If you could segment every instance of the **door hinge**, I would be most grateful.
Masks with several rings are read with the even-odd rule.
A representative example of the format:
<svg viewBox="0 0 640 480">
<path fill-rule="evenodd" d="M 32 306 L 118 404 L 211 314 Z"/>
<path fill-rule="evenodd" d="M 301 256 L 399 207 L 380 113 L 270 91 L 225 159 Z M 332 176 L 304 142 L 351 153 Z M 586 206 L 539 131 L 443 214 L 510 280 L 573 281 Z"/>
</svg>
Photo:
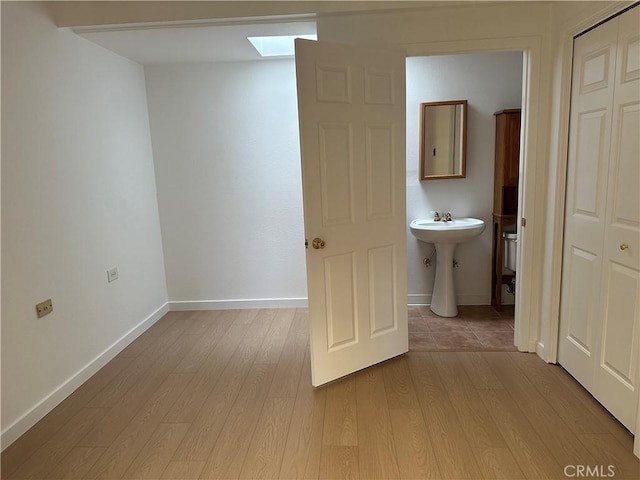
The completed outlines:
<svg viewBox="0 0 640 480">
<path fill-rule="evenodd" d="M 522 227 L 526 227 L 526 218 L 524 217 L 522 217 L 521 221 L 521 225 Z"/>
<path fill-rule="evenodd" d="M 305 239 L 305 248 L 308 249 L 308 239 Z"/>
</svg>

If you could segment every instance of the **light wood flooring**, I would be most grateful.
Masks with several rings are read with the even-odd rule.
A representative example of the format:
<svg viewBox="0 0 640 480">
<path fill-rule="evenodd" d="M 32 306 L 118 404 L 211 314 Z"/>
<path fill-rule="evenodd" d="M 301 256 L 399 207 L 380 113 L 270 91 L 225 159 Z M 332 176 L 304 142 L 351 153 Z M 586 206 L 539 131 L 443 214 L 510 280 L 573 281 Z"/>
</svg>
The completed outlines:
<svg viewBox="0 0 640 480">
<path fill-rule="evenodd" d="M 512 352 L 411 352 L 318 389 L 311 388 L 306 309 L 275 309 L 204 312 L 173 312 L 166 315 L 1 454 L 3 479 L 130 479 L 263 478 L 384 479 L 407 478 L 477 479 L 566 478 L 562 470 L 566 465 L 613 466 L 616 478 L 639 479 L 640 463 L 632 454 L 632 436 L 560 367 L 548 365 L 532 354 Z"/>
</svg>

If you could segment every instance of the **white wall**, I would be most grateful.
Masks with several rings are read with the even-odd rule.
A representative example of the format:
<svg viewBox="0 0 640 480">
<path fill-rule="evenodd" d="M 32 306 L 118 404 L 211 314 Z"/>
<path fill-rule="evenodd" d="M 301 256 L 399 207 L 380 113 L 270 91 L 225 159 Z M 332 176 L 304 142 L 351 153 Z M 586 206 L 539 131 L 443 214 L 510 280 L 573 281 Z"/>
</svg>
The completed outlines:
<svg viewBox="0 0 640 480">
<path fill-rule="evenodd" d="M 251 62 L 156 66 L 146 67 L 147 89 L 169 297 L 172 302 L 204 302 L 203 307 L 303 304 L 306 297 L 306 280 L 301 178 L 298 135 L 295 71 L 293 59 Z M 188 303 L 182 307 L 199 308 L 198 303 Z M 254 302 L 237 302 L 243 300 L 258 300 Z"/>
<path fill-rule="evenodd" d="M 143 74 L 143 68 L 64 30 L 58 30 L 48 16 L 47 6 L 38 3 L 2 2 L 2 438 L 5 447 L 53 407 L 160 314 L 167 299 Z M 53 313 L 41 319 L 36 319 L 35 304 L 48 298 L 53 299 Z M 120 279 L 108 285 L 105 269 L 117 265 Z M 120 343 L 115 343 L 147 318 L 147 322 Z"/>
<path fill-rule="evenodd" d="M 455 257 L 459 264 L 454 273 L 459 304 L 490 304 L 493 191 L 495 138 L 495 112 L 507 108 L 520 108 L 522 79 L 522 52 L 496 52 L 490 53 L 407 58 L 407 225 L 412 219 L 432 217 L 431 211 L 451 211 L 454 218 L 470 216 L 483 219 L 488 226 L 480 237 L 457 247 Z M 420 102 L 468 99 L 467 146 L 467 170 L 465 179 L 454 179 L 418 181 L 419 153 Z M 408 289 L 410 303 L 430 303 L 435 270 L 435 256 L 431 267 L 425 268 L 422 259 L 431 255 L 434 246 L 415 240 L 407 227 Z"/>
</svg>

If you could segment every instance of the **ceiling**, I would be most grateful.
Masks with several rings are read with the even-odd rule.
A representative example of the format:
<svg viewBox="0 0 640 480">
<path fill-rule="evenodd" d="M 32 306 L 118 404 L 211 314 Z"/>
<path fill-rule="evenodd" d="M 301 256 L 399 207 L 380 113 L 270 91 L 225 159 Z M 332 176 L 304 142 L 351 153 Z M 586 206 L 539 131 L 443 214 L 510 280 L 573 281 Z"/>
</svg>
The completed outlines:
<svg viewBox="0 0 640 480">
<path fill-rule="evenodd" d="M 248 24 L 216 25 L 198 25 L 131 27 L 95 31 L 76 29 L 77 34 L 109 50 L 143 65 L 175 63 L 219 62 L 231 62 L 261 60 L 268 60 L 259 55 L 247 39 L 248 36 L 259 36 L 316 34 L 316 22 L 307 20 L 290 22 L 268 22 Z"/>
<path fill-rule="evenodd" d="M 177 63 L 230 62 L 264 60 L 247 40 L 247 36 L 258 36 L 312 34 L 316 33 L 315 17 L 325 15 L 344 15 L 367 12 L 395 11 L 430 8 L 456 8 L 474 6 L 477 2 L 464 0 L 444 1 L 395 1 L 194 1 L 139 2 L 135 1 L 51 2 L 57 25 L 71 28 L 74 32 L 95 43 L 143 65 Z M 481 0 L 484 5 L 493 4 L 493 0 Z"/>
<path fill-rule="evenodd" d="M 246 0 L 223 1 L 219 0 L 197 1 L 160 1 L 110 0 L 108 1 L 51 1 L 47 3 L 57 26 L 62 27 L 112 26 L 116 25 L 171 22 L 185 22 L 207 20 L 261 18 L 278 16 L 344 14 L 444 6 L 455 4 L 472 4 L 478 1 L 450 0 L 443 1 L 423 0 L 372 0 L 358 0 L 354 1 L 344 0 L 260 0 L 256 1 Z"/>
</svg>

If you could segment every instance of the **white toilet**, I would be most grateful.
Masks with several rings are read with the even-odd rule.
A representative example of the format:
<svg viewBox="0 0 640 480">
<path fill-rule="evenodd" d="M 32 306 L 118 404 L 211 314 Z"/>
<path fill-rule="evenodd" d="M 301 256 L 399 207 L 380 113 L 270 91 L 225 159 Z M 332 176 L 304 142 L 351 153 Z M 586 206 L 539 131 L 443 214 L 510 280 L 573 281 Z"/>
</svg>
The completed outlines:
<svg viewBox="0 0 640 480">
<path fill-rule="evenodd" d="M 517 247 L 518 237 L 516 227 L 512 226 L 504 229 L 503 235 L 504 247 L 503 251 L 504 258 L 503 267 L 515 273 L 516 272 L 517 258 Z"/>
<path fill-rule="evenodd" d="M 507 288 L 507 292 L 513 294 L 515 293 L 515 275 L 517 267 L 517 248 L 518 236 L 516 226 L 515 225 L 505 228 L 503 235 L 504 248 L 503 249 L 504 254 L 503 264 L 504 268 L 512 271 L 514 275 L 511 283 Z"/>
</svg>

